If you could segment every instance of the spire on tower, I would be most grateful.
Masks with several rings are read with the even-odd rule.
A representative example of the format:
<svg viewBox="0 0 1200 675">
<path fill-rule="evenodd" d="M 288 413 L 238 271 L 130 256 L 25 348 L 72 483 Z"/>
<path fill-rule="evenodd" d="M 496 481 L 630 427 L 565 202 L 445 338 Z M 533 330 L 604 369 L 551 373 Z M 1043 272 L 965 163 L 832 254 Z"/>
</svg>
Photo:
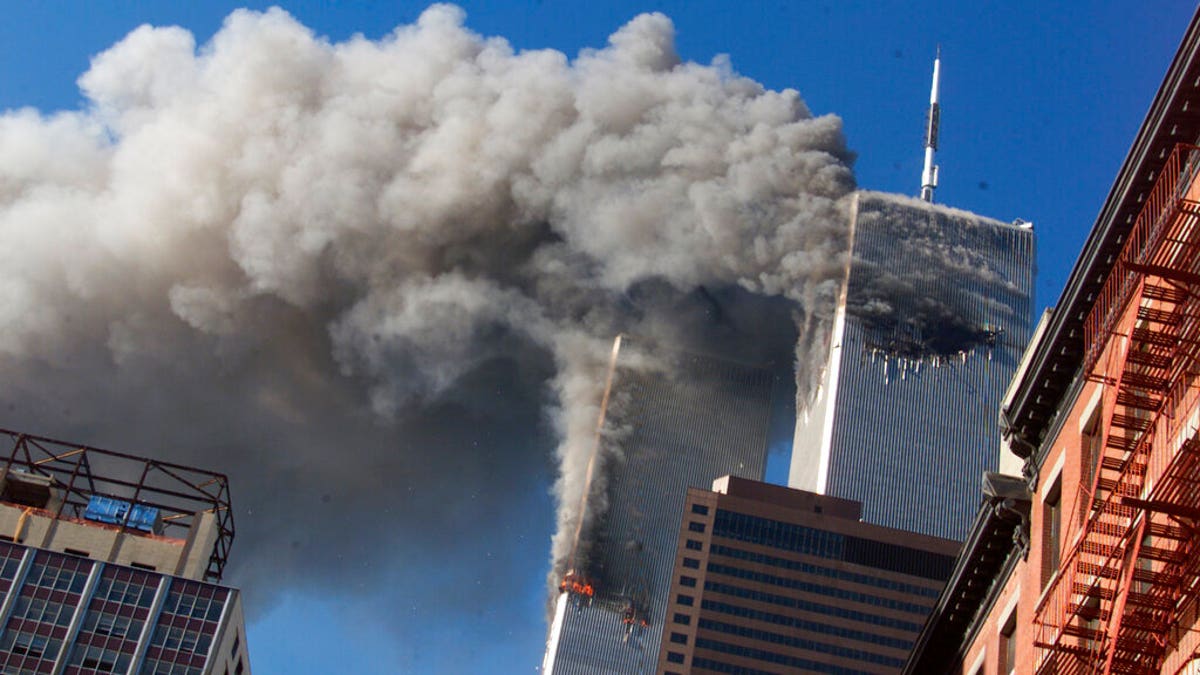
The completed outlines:
<svg viewBox="0 0 1200 675">
<path fill-rule="evenodd" d="M 934 63 L 925 144 L 925 151 L 920 198 L 927 202 L 933 202 L 933 194 L 938 182 L 938 168 L 934 163 L 934 154 L 937 149 L 940 110 L 938 101 L 939 93 L 940 59 L 940 45 L 938 45 Z"/>
</svg>

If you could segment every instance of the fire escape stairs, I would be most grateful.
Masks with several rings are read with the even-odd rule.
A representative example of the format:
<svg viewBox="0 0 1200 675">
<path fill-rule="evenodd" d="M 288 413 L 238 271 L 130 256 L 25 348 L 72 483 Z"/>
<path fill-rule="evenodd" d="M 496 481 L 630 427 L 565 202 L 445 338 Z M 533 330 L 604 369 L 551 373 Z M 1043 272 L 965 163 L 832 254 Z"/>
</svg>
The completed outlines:
<svg viewBox="0 0 1200 675">
<path fill-rule="evenodd" d="M 1107 673 L 1158 673 L 1165 650 L 1164 637 L 1173 619 L 1175 577 L 1156 573 L 1164 568 L 1177 568 L 1182 562 L 1179 549 L 1188 536 L 1183 528 L 1153 522 L 1149 513 L 1101 508 L 1085 534 L 1082 546 L 1086 553 L 1104 561 L 1105 572 L 1099 577 L 1109 582 L 1099 597 L 1101 609 L 1096 617 L 1107 628 L 1097 641 Z M 1118 402 L 1110 419 L 1107 453 L 1123 460 L 1120 472 L 1113 476 L 1112 472 L 1098 471 L 1093 494 L 1126 507 L 1142 495 L 1154 436 L 1154 422 L 1162 411 L 1172 380 L 1183 317 L 1180 308 L 1187 296 L 1173 285 L 1145 280 L 1142 285 L 1135 322 L 1130 336 L 1118 387 L 1125 405 Z M 1154 405 L 1151 409 L 1140 407 L 1147 403 Z"/>
<path fill-rule="evenodd" d="M 1134 329 L 1130 330 L 1120 374 L 1111 382 L 1117 393 L 1108 422 L 1107 433 L 1092 485 L 1091 513 L 1078 546 L 1070 588 L 1072 600 L 1067 607 L 1068 618 L 1056 643 L 1040 645 L 1056 649 L 1060 658 L 1048 660 L 1051 672 L 1064 670 L 1061 657 L 1072 658 L 1077 666 L 1102 664 L 1112 673 L 1156 673 L 1165 647 L 1160 637 L 1170 624 L 1179 575 L 1161 574 L 1156 568 L 1180 562 L 1177 545 L 1159 546 L 1157 542 L 1181 542 L 1189 537 L 1183 527 L 1155 524 L 1147 530 L 1156 545 L 1131 546 L 1130 538 L 1140 511 L 1124 500 L 1141 496 L 1153 440 L 1154 422 L 1164 403 L 1176 360 L 1172 358 L 1182 320 L 1177 304 L 1186 299 L 1171 286 L 1144 283 Z M 1138 551 L 1131 560 L 1128 550 Z"/>
</svg>

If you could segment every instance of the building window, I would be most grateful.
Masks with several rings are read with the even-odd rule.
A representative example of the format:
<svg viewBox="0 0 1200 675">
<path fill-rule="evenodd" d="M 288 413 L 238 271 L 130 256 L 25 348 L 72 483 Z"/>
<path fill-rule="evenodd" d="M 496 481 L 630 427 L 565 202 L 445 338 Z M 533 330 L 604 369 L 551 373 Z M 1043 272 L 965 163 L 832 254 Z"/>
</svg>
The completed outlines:
<svg viewBox="0 0 1200 675">
<path fill-rule="evenodd" d="M 694 602 L 694 598 L 692 596 L 683 594 L 679 594 L 677 597 L 677 603 L 681 605 L 688 606 L 693 606 Z"/>
<path fill-rule="evenodd" d="M 1009 615 L 1001 630 L 999 638 L 1000 642 L 998 672 L 1002 675 L 1009 675 L 1015 672 L 1016 666 L 1016 637 L 1015 633 L 1016 621 L 1016 613 L 1015 609 Z"/>
<path fill-rule="evenodd" d="M 686 548 L 691 550 L 702 551 L 702 544 L 699 540 L 688 539 L 685 544 Z"/>
<path fill-rule="evenodd" d="M 687 635 L 680 633 L 672 632 L 670 636 L 670 641 L 674 643 L 687 645 Z"/>
<path fill-rule="evenodd" d="M 699 533 L 704 533 L 706 528 L 704 523 L 694 522 L 689 522 L 688 530 Z"/>
<path fill-rule="evenodd" d="M 679 581 L 682 586 L 689 587 L 695 587 L 697 584 L 697 578 L 685 575 L 680 577 Z"/>
<path fill-rule="evenodd" d="M 698 569 L 699 567 L 700 561 L 697 559 L 685 557 L 682 563 L 683 567 L 693 569 Z"/>
<path fill-rule="evenodd" d="M 1043 502 L 1042 519 L 1042 587 L 1046 585 L 1057 571 L 1061 558 L 1062 533 L 1061 476 L 1055 480 Z"/>
<path fill-rule="evenodd" d="M 684 654 L 675 652 L 668 652 L 667 660 L 672 663 L 684 663 Z"/>
<path fill-rule="evenodd" d="M 709 507 L 705 505 L 701 504 L 693 504 L 691 508 L 691 512 L 695 514 L 703 515 L 707 515 L 709 512 Z"/>
<path fill-rule="evenodd" d="M 1086 489 L 1080 490 L 1080 503 L 1077 508 L 1079 524 L 1082 524 L 1090 514 L 1091 507 L 1088 503 L 1098 467 L 1103 455 L 1102 432 L 1100 425 L 1100 407 L 1097 406 L 1084 426 L 1081 434 L 1080 473 L 1082 486 Z"/>
<path fill-rule="evenodd" d="M 682 613 L 675 613 L 673 617 L 673 622 L 678 624 L 685 625 L 690 625 L 690 616 L 686 614 Z"/>
</svg>

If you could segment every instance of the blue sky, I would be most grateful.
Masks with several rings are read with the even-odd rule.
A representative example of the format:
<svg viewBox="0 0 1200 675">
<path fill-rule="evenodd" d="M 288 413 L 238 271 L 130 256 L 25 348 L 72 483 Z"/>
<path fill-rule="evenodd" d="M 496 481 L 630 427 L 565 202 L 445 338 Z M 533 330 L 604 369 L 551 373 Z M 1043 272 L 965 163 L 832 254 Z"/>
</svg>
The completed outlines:
<svg viewBox="0 0 1200 675">
<path fill-rule="evenodd" d="M 1038 307 L 1054 302 L 1193 11 L 1187 2 L 939 3 L 889 2 L 538 2 L 464 2 L 468 27 L 482 35 L 506 37 L 517 49 L 553 47 L 572 57 L 582 48 L 601 47 L 612 32 L 641 11 L 663 11 L 675 21 L 678 51 L 686 59 L 706 63 L 726 53 L 735 71 L 773 89 L 796 88 L 814 113 L 842 116 L 860 187 L 911 194 L 918 190 L 925 105 L 934 49 L 940 43 L 943 55 L 941 181 L 936 200 L 1005 220 L 1033 220 L 1038 234 Z M 398 605 L 394 596 L 360 588 L 337 591 L 300 585 L 256 613 L 248 630 L 256 673 L 534 672 L 540 662 L 548 536 L 553 525 L 548 485 L 552 469 L 548 458 L 544 473 L 524 482 L 518 496 L 522 522 L 505 522 L 475 550 L 481 558 L 501 557 L 506 579 L 446 579 L 436 559 L 376 576 L 399 588 L 419 584 L 444 585 L 465 593 L 477 610 L 446 613 L 436 605 Z M 80 2 L 8 3 L 0 30 L 0 110 L 31 106 L 45 112 L 76 109 L 83 100 L 75 82 L 95 55 L 142 23 L 185 26 L 202 45 L 238 3 Z M 338 42 L 357 32 L 373 39 L 417 18 L 425 3 L 287 2 L 282 7 L 318 33 Z M 505 584 L 511 591 L 497 595 L 492 584 Z"/>
</svg>

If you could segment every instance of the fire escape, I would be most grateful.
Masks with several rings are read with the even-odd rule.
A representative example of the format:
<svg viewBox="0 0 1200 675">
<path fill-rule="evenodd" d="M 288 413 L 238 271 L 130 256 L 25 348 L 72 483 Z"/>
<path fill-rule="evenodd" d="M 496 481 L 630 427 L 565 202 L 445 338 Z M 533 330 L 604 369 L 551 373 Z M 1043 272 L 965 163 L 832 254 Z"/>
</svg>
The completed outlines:
<svg viewBox="0 0 1200 675">
<path fill-rule="evenodd" d="M 1093 459 L 1090 484 L 1085 468 L 1078 501 L 1082 516 L 1074 519 L 1061 560 L 1036 610 L 1034 627 L 1038 674 L 1113 673 L 1160 673 L 1171 630 L 1195 599 L 1200 582 L 1200 404 L 1200 201 L 1192 188 L 1200 162 L 1200 148 L 1180 144 L 1171 153 L 1145 203 L 1085 325 L 1084 372 L 1103 385 L 1099 456 Z"/>
</svg>

